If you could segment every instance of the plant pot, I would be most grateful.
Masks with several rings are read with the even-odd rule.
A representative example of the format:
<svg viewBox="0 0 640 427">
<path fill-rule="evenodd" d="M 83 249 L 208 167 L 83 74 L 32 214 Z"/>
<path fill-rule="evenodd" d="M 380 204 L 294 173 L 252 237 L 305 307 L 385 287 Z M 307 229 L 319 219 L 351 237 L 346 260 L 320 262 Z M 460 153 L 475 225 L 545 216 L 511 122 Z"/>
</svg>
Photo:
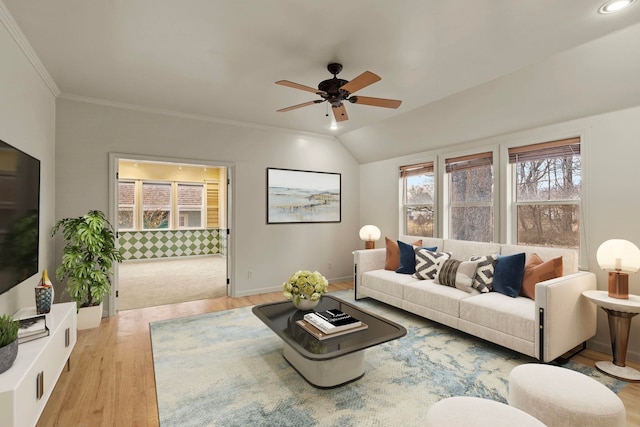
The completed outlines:
<svg viewBox="0 0 640 427">
<path fill-rule="evenodd" d="M 294 297 L 292 301 L 295 307 L 299 310 L 308 311 L 313 309 L 319 302 L 319 300 L 313 301 L 309 299 L 297 299 Z"/>
<path fill-rule="evenodd" d="M 97 306 L 83 307 L 78 310 L 77 321 L 77 329 L 80 330 L 95 328 L 100 326 L 102 316 L 103 308 L 103 303 L 101 303 Z"/>
<path fill-rule="evenodd" d="M 8 370 L 13 364 L 17 356 L 18 350 L 18 340 L 16 339 L 11 343 L 5 346 L 0 348 L 0 374 Z"/>
</svg>

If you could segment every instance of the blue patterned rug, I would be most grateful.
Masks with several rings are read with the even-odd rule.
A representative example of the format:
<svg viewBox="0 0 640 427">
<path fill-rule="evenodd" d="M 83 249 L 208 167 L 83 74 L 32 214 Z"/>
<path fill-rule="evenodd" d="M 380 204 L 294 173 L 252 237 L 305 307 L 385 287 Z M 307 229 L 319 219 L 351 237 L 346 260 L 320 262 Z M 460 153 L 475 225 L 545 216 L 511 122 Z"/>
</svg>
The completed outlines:
<svg viewBox="0 0 640 427">
<path fill-rule="evenodd" d="M 336 389 L 322 390 L 310 386 L 282 357 L 282 341 L 252 314 L 250 307 L 158 322 L 150 324 L 160 423 L 161 427 L 244 426 L 420 426 L 427 408 L 442 398 L 464 395 L 481 397 L 506 402 L 509 371 L 518 364 L 535 362 L 530 358 L 375 301 L 363 300 L 356 303 L 402 325 L 409 331 L 405 337 L 367 350 L 365 374 L 360 380 Z M 626 383 L 606 376 L 593 369 L 570 361 L 565 367 L 585 373 L 603 383 L 617 393 Z M 353 303 L 351 290 L 332 293 Z"/>
</svg>

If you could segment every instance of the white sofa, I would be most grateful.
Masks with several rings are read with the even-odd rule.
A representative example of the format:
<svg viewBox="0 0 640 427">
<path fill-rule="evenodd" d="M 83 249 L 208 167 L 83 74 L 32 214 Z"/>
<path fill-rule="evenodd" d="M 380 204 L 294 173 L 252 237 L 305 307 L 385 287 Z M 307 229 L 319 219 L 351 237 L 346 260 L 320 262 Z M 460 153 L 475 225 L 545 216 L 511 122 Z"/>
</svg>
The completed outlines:
<svg viewBox="0 0 640 427">
<path fill-rule="evenodd" d="M 421 239 L 423 247 L 437 247 L 438 251 L 451 252 L 454 259 L 467 260 L 472 256 L 496 254 L 509 255 L 523 252 L 529 257 L 533 252 L 545 261 L 562 255 L 563 263 L 563 277 L 537 283 L 535 287 L 535 300 L 520 296 L 513 298 L 497 292 L 480 293 L 475 290 L 471 293 L 452 287 L 437 284 L 430 280 L 420 280 L 408 275 L 385 270 L 386 248 L 354 251 L 354 286 L 356 299 L 369 297 L 503 346 L 545 362 L 550 362 L 578 346 L 582 345 L 596 333 L 596 307 L 580 294 L 585 290 L 596 289 L 596 279 L 594 273 L 578 270 L 578 256 L 576 251 L 568 249 L 511 245 L 408 236 L 401 236 L 399 240 L 409 243 Z"/>
</svg>

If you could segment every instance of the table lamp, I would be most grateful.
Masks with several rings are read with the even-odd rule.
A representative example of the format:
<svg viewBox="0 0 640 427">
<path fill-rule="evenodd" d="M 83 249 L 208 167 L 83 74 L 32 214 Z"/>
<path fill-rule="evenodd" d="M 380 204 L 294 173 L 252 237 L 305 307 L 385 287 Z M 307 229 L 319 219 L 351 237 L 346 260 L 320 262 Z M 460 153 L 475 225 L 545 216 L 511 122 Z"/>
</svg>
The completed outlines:
<svg viewBox="0 0 640 427">
<path fill-rule="evenodd" d="M 626 240 L 618 239 L 612 239 L 604 242 L 599 246 L 596 256 L 598 263 L 603 270 L 608 272 L 608 293 L 609 297 L 621 299 L 628 299 L 628 273 L 634 273 L 640 269 L 640 249 L 634 244 Z"/>
<path fill-rule="evenodd" d="M 366 225 L 361 228 L 359 232 L 359 236 L 361 240 L 365 241 L 365 249 L 375 249 L 375 241 L 379 240 L 381 236 L 381 232 L 379 228 L 374 225 Z"/>
</svg>

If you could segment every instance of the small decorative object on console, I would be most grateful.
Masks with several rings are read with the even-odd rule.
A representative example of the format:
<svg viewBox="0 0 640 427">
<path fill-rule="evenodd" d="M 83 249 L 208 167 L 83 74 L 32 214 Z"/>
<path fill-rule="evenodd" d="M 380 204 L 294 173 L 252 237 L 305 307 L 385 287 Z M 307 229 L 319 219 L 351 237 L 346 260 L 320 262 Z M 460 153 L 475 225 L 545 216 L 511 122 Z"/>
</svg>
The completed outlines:
<svg viewBox="0 0 640 427">
<path fill-rule="evenodd" d="M 17 319 L 19 321 L 18 340 L 18 344 L 20 344 L 44 337 L 49 336 L 49 330 L 46 324 L 46 316 L 43 314 L 39 314 L 35 316 L 28 316 Z"/>
<path fill-rule="evenodd" d="M 292 301 L 297 308 L 304 310 L 310 310 L 317 304 L 323 294 L 328 291 L 328 281 L 323 275 L 316 271 L 312 272 L 307 270 L 303 270 L 297 272 L 290 276 L 289 280 L 283 284 L 283 294 L 286 299 Z"/>
<path fill-rule="evenodd" d="M 43 272 L 42 277 L 40 281 L 38 286 L 36 286 L 35 291 L 36 309 L 38 314 L 44 314 L 49 313 L 51 309 L 51 305 L 53 301 L 54 289 L 52 284 L 47 274 L 46 268 Z"/>
</svg>

